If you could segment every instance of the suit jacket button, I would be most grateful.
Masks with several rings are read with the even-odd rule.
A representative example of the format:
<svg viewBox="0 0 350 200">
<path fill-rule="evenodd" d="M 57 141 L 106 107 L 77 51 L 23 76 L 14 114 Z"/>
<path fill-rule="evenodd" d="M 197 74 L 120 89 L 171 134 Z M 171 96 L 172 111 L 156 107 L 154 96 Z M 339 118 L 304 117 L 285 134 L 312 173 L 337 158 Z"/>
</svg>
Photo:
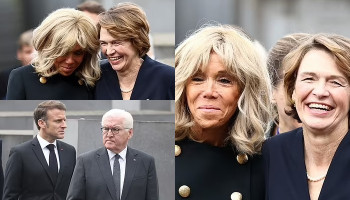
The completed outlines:
<svg viewBox="0 0 350 200">
<path fill-rule="evenodd" d="M 242 200 L 242 194 L 238 192 L 233 192 L 231 195 L 231 200 Z"/>
<path fill-rule="evenodd" d="M 45 84 L 47 81 L 48 80 L 44 77 L 40 77 L 39 79 L 40 83 Z"/>
<path fill-rule="evenodd" d="M 242 153 L 238 154 L 236 158 L 238 163 L 242 165 L 243 164 L 247 163 L 248 159 L 248 156 L 245 154 Z"/>
<path fill-rule="evenodd" d="M 177 156 L 181 154 L 181 150 L 180 146 L 176 145 L 175 146 L 175 156 Z"/>
<path fill-rule="evenodd" d="M 181 197 L 186 198 L 190 195 L 190 188 L 188 186 L 184 185 L 179 188 L 179 193 Z"/>
</svg>

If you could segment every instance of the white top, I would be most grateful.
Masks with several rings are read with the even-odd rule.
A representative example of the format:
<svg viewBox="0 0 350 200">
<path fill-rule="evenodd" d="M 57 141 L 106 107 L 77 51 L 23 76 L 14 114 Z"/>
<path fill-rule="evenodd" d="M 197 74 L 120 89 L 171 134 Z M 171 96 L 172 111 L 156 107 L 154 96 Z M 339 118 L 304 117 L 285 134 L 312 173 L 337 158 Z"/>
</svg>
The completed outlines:
<svg viewBox="0 0 350 200">
<path fill-rule="evenodd" d="M 127 146 L 126 148 L 122 150 L 119 154 L 119 161 L 118 159 L 120 166 L 120 199 L 122 194 L 124 181 L 125 176 L 126 160 Z M 116 154 L 113 152 L 107 149 L 108 154 L 110 163 L 111 171 L 113 175 L 113 168 L 115 156 Z"/>
<path fill-rule="evenodd" d="M 54 149 L 56 156 L 58 168 L 58 173 L 60 169 L 59 153 L 58 155 L 58 152 L 57 147 L 56 140 L 52 143 L 50 143 L 44 139 L 38 134 L 37 137 L 38 140 L 48 165 L 49 165 L 49 157 L 50 151 L 47 147 L 47 145 L 52 144 L 54 145 Z"/>
</svg>

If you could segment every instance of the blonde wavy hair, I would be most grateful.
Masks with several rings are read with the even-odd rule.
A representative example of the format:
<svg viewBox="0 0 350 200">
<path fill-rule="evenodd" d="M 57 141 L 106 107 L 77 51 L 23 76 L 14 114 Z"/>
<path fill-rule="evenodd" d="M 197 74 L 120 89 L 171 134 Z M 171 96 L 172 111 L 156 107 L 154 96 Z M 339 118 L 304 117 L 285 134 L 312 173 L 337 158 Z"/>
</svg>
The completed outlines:
<svg viewBox="0 0 350 200">
<path fill-rule="evenodd" d="M 137 51 L 140 57 L 142 57 L 149 51 L 150 47 L 149 33 L 150 29 L 149 24 L 147 20 L 146 15 L 142 8 L 137 5 L 133 3 L 126 2 L 124 3 L 120 3 L 113 7 L 107 11 L 100 14 L 99 16 L 100 18 L 97 27 L 99 33 L 102 27 L 106 29 L 113 37 L 121 41 L 130 41 L 132 45 Z"/>
<path fill-rule="evenodd" d="M 233 117 L 229 132 L 229 136 L 226 140 L 231 142 L 239 152 L 252 155 L 261 151 L 262 144 L 265 138 L 264 135 L 268 128 L 268 124 L 271 118 L 271 85 L 266 63 L 253 43 L 243 31 L 237 28 L 227 25 L 208 25 L 198 30 L 180 44 L 175 51 L 175 69 L 176 73 L 175 84 L 175 139 L 180 140 L 186 138 L 192 138 L 191 128 L 193 127 L 194 123 L 186 101 L 186 96 L 185 89 L 187 81 L 203 66 L 207 66 L 212 52 L 220 56 L 228 71 L 231 75 L 238 78 L 240 87 L 242 92 L 238 101 L 238 109 Z"/>
<path fill-rule="evenodd" d="M 89 86 L 94 86 L 96 81 L 99 79 L 101 73 L 98 61 L 98 55 L 99 45 L 97 29 L 94 24 L 83 12 L 67 8 L 59 9 L 53 12 L 34 30 L 33 37 L 33 43 L 34 47 L 37 51 L 37 55 L 33 61 L 33 65 L 38 74 L 45 77 L 49 77 L 58 73 L 54 66 L 54 63 L 57 58 L 63 56 L 74 48 L 77 43 L 83 50 L 85 52 L 83 61 L 75 72 L 75 75 L 81 78 Z"/>
<path fill-rule="evenodd" d="M 350 50 L 350 39 L 347 38 L 340 35 L 323 33 L 319 33 L 314 35 L 304 42 L 285 57 L 282 64 L 284 68 L 284 87 L 286 95 L 287 104 L 289 108 L 286 113 L 299 121 L 300 119 L 294 104 L 292 97 L 293 92 L 295 88 L 295 83 L 297 78 L 297 74 L 301 63 L 305 55 L 310 51 L 316 49 L 325 51 L 333 57 L 335 62 L 338 67 L 339 71 L 343 73 L 349 83 L 350 81 L 350 58 L 349 54 Z"/>
</svg>

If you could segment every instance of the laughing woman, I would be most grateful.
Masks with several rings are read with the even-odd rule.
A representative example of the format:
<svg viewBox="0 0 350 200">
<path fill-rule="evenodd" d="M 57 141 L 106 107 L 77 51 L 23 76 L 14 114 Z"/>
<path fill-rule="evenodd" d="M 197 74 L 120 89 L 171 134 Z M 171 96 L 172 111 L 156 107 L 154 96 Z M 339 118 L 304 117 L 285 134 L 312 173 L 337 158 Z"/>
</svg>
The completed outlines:
<svg viewBox="0 0 350 200">
<path fill-rule="evenodd" d="M 100 72 L 97 54 L 99 46 L 97 30 L 91 20 L 85 16 L 83 12 L 72 9 L 58 9 L 49 15 L 33 33 L 33 43 L 37 53 L 31 65 L 21 67 L 13 70 L 9 77 L 8 90 L 7 99 L 38 99 L 36 100 L 45 99 L 93 99 L 93 87 L 100 76 Z"/>
<path fill-rule="evenodd" d="M 102 73 L 101 78 L 97 83 L 95 94 L 95 98 L 99 100 L 107 99 L 126 100 L 173 100 L 175 87 L 175 72 L 174 68 L 159 62 L 152 59 L 146 54 L 150 48 L 149 34 L 150 28 L 144 11 L 138 5 L 131 3 L 119 3 L 118 5 L 101 14 L 98 26 L 100 40 L 101 50 L 108 58 L 108 62 L 101 63 L 101 67 Z"/>
<path fill-rule="evenodd" d="M 284 77 L 284 83 L 289 109 L 288 114 L 302 122 L 302 127 L 284 134 L 273 137 L 264 144 L 263 155 L 265 159 L 267 195 L 267 200 L 293 200 L 297 199 L 326 200 L 339 200 L 350 199 L 350 145 L 349 122 L 350 100 L 350 40 L 339 35 L 317 34 L 307 40 L 286 56 L 283 62 L 285 72 Z"/>
</svg>

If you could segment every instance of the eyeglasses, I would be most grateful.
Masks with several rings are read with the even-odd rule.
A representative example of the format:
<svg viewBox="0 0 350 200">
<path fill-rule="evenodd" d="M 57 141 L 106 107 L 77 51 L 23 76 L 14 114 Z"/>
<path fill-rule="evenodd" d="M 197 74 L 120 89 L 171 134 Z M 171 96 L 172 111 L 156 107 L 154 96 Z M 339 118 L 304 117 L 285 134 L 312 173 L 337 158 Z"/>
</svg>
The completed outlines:
<svg viewBox="0 0 350 200">
<path fill-rule="evenodd" d="M 113 136 L 117 134 L 119 134 L 120 131 L 126 129 L 132 129 L 130 128 L 113 128 L 105 127 L 101 127 L 102 133 L 105 134 L 110 132 L 108 131 L 111 131 L 113 135 Z"/>
</svg>

